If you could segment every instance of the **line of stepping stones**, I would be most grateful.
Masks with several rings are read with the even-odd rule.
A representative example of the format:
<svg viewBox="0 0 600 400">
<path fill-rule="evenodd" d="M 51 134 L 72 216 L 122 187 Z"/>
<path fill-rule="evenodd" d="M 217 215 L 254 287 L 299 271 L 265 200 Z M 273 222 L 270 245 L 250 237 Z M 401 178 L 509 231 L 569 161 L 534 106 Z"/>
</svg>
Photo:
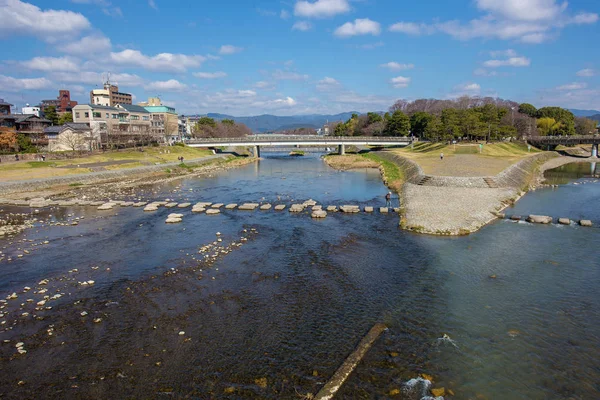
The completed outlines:
<svg viewBox="0 0 600 400">
<path fill-rule="evenodd" d="M 180 203 L 168 201 L 143 202 L 121 201 L 111 201 L 107 202 L 99 201 L 55 201 L 38 198 L 29 201 L 13 200 L 0 200 L 0 204 L 8 204 L 22 206 L 27 206 L 33 208 L 41 208 L 49 206 L 95 206 L 99 210 L 111 210 L 116 207 L 132 207 L 143 208 L 143 212 L 152 212 L 157 211 L 161 206 L 170 209 L 186 209 L 192 206 L 191 213 L 204 213 L 208 215 L 217 215 L 221 213 L 221 209 L 232 210 L 237 209 L 243 211 L 252 211 L 258 209 L 265 211 L 273 209 L 276 211 L 282 211 L 286 209 L 288 205 L 281 204 L 273 205 L 268 203 L 264 204 L 254 203 L 246 203 L 239 205 L 235 203 L 230 204 L 206 202 L 199 202 L 193 205 L 188 202 Z M 332 213 L 339 212 L 352 214 L 361 212 L 361 208 L 357 205 L 344 205 L 339 207 L 332 205 L 325 207 L 318 205 L 316 201 L 311 199 L 299 204 L 292 204 L 289 208 L 289 213 L 300 213 L 308 209 L 312 210 L 311 217 L 317 219 L 326 218 L 328 212 Z M 166 219 L 166 223 L 177 223 L 182 222 L 183 214 L 177 213 L 170 213 Z M 398 208 L 379 207 L 379 212 L 385 214 L 392 212 L 399 212 Z M 364 206 L 362 210 L 366 213 L 375 213 L 375 207 L 369 206 Z"/>
</svg>

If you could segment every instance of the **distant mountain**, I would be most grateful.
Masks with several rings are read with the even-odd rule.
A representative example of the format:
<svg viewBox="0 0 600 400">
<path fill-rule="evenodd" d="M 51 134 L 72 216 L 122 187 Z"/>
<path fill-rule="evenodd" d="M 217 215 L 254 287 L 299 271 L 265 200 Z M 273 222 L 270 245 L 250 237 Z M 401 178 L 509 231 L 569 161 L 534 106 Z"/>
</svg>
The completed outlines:
<svg viewBox="0 0 600 400">
<path fill-rule="evenodd" d="M 600 114 L 600 111 L 594 110 L 586 110 L 572 109 L 568 109 L 577 117 L 589 117 L 594 116 Z"/>
<path fill-rule="evenodd" d="M 587 118 L 600 122 L 600 113 L 597 113 L 597 114 L 589 116 Z"/>
<path fill-rule="evenodd" d="M 228 119 L 232 119 L 237 122 L 242 123 L 249 127 L 252 131 L 258 133 L 273 132 L 286 129 L 307 127 L 305 128 L 319 128 L 328 122 L 345 121 L 351 118 L 352 113 L 361 114 L 357 112 L 347 112 L 333 115 L 316 115 L 280 116 L 266 115 L 243 117 L 238 117 L 216 113 L 210 113 L 206 116 L 217 120 Z"/>
</svg>

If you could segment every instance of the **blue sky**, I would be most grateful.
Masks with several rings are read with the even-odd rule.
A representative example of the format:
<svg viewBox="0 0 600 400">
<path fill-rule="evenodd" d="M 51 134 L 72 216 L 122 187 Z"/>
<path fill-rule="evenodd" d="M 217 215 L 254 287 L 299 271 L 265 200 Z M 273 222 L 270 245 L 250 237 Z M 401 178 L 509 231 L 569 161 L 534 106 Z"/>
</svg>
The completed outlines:
<svg viewBox="0 0 600 400">
<path fill-rule="evenodd" d="M 396 99 L 450 98 L 462 95 L 496 96 L 521 102 L 587 109 L 600 109 L 599 5 L 597 0 L 575 0 L 568 3 L 551 0 L 464 0 L 442 1 L 363 0 L 254 1 L 246 0 L 197 1 L 181 0 L 0 0 L 0 97 L 18 106 L 56 97 L 58 89 L 69 89 L 76 101 L 88 103 L 90 89 L 100 86 L 107 71 L 123 91 L 134 93 L 136 102 L 156 95 L 183 114 L 217 112 L 239 116 L 263 114 L 287 115 L 387 110 Z"/>
</svg>

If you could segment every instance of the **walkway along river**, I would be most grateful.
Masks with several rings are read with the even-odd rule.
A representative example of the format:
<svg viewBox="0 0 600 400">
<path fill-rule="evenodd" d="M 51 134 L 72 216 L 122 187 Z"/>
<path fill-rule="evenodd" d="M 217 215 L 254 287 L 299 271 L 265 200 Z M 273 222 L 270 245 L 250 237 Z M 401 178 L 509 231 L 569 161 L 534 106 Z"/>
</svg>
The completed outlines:
<svg viewBox="0 0 600 400">
<path fill-rule="evenodd" d="M 154 398 L 169 394 L 175 397 L 293 399 L 319 390 L 374 324 L 383 323 L 388 327 L 338 393 L 339 398 L 423 398 L 423 377 L 433 379 L 432 388 L 443 389 L 445 398 L 511 399 L 597 398 L 600 391 L 600 307 L 598 257 L 600 234 L 598 228 L 547 226 L 498 221 L 467 237 L 422 236 L 399 230 L 397 214 L 334 214 L 321 221 L 285 212 L 225 212 L 219 216 L 187 215 L 181 224 L 164 224 L 168 209 L 146 214 L 135 208 L 117 208 L 102 214 L 93 207 L 42 209 L 35 227 L 16 237 L 0 239 L 0 250 L 14 261 L 0 261 L 0 394 L 6 398 Z M 267 154 L 261 162 L 202 179 L 189 179 L 141 188 L 134 198 L 197 202 L 207 201 L 291 203 L 312 198 L 323 204 L 384 204 L 385 189 L 376 170 L 338 172 L 328 168 L 315 154 L 297 158 Z M 597 222 L 600 218 L 597 203 L 600 185 L 591 177 L 562 186 L 529 193 L 508 213 L 576 216 L 576 211 Z M 4 214 L 25 209 L 5 207 Z"/>
</svg>

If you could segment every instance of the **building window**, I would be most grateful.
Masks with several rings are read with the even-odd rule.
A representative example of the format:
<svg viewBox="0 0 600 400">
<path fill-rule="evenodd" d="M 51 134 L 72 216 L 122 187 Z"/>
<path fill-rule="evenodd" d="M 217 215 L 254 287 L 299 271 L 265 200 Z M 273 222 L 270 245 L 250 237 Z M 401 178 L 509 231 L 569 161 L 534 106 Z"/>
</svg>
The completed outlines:
<svg viewBox="0 0 600 400">
<path fill-rule="evenodd" d="M 106 119 L 109 119 L 109 113 L 106 113 Z"/>
<path fill-rule="evenodd" d="M 147 116 L 143 116 L 143 121 L 149 121 L 149 117 Z"/>
<path fill-rule="evenodd" d="M 75 115 L 76 118 L 80 118 L 80 113 L 78 112 L 76 112 Z"/>
<path fill-rule="evenodd" d="M 85 118 L 89 118 L 89 112 L 85 112 L 84 114 Z"/>
<path fill-rule="evenodd" d="M 118 119 L 118 114 L 112 114 L 112 119 Z"/>
<path fill-rule="evenodd" d="M 101 118 L 101 113 L 99 112 L 93 112 L 93 117 L 96 118 Z"/>
</svg>

